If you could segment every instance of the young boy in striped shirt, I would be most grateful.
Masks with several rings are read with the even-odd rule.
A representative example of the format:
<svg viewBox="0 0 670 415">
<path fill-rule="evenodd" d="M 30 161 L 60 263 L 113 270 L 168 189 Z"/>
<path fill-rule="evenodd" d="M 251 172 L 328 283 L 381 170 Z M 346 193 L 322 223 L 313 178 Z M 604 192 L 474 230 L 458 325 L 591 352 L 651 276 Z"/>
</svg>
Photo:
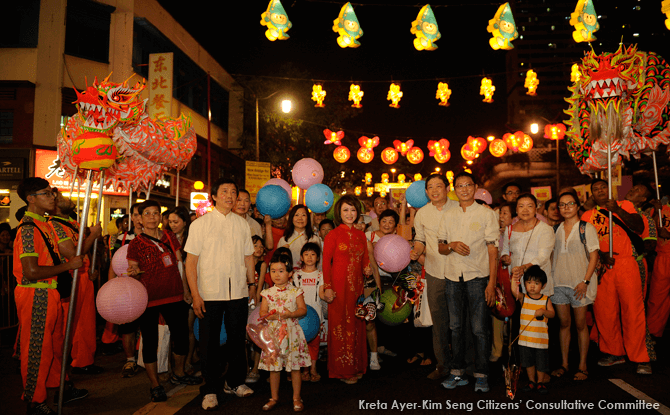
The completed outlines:
<svg viewBox="0 0 670 415">
<path fill-rule="evenodd" d="M 521 389 L 525 392 L 536 390 L 542 394 L 548 394 L 547 385 L 550 379 L 549 371 L 548 336 L 548 329 L 547 318 L 553 318 L 555 313 L 551 300 L 540 292 L 547 283 L 547 275 L 539 266 L 534 265 L 527 269 L 523 277 L 526 294 L 519 291 L 520 277 L 515 277 L 512 286 L 512 292 L 516 299 L 521 301 L 522 307 L 520 318 L 519 341 L 519 348 L 521 360 L 521 366 L 526 368 L 529 381 L 528 385 Z"/>
</svg>

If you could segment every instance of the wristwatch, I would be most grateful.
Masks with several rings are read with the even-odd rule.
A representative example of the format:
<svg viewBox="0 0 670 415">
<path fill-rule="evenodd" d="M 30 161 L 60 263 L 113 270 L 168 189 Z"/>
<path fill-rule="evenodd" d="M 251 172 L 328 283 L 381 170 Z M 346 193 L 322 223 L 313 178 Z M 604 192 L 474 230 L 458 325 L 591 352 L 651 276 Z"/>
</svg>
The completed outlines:
<svg viewBox="0 0 670 415">
<path fill-rule="evenodd" d="M 585 285 L 589 285 L 590 284 L 590 280 L 586 280 L 586 279 L 582 281 Z"/>
</svg>

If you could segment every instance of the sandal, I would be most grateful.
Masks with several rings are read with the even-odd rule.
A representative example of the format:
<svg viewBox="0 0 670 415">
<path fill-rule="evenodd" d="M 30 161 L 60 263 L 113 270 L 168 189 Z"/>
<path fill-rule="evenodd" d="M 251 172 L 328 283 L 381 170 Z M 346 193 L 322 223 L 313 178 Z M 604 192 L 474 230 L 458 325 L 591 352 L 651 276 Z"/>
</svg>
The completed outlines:
<svg viewBox="0 0 670 415">
<path fill-rule="evenodd" d="M 562 377 L 564 374 L 568 372 L 568 370 L 566 367 L 562 366 L 560 367 L 552 372 L 551 371 L 551 376 L 558 378 Z"/>
<path fill-rule="evenodd" d="M 573 379 L 575 381 L 582 382 L 587 380 L 588 378 L 588 371 L 584 370 L 578 370 L 575 374 L 575 375 Z"/>
<path fill-rule="evenodd" d="M 538 383 L 537 386 L 537 392 L 540 394 L 545 395 L 549 393 L 548 389 L 547 388 L 547 384 L 545 383 Z"/>
<path fill-rule="evenodd" d="M 293 399 L 293 404 L 294 404 L 293 408 L 294 412 L 300 412 L 304 410 L 304 405 L 302 399 L 298 398 L 297 399 Z"/>
<path fill-rule="evenodd" d="M 301 372 L 301 381 L 306 382 L 306 381 L 310 381 L 311 377 L 309 372 Z"/>
<path fill-rule="evenodd" d="M 427 366 L 432 365 L 432 361 L 431 358 L 424 358 L 420 364 L 420 366 Z"/>
<path fill-rule="evenodd" d="M 321 379 L 321 375 L 317 373 L 315 374 L 311 374 L 310 377 L 310 381 L 313 382 L 319 382 Z"/>
<path fill-rule="evenodd" d="M 407 359 L 407 363 L 410 364 L 414 364 L 423 360 L 424 358 L 424 356 L 422 356 L 418 353 L 411 357 L 412 358 Z"/>
<path fill-rule="evenodd" d="M 533 391 L 536 389 L 536 383 L 531 381 L 529 381 L 527 385 L 523 387 L 522 387 L 521 391 L 525 393 Z"/>
<path fill-rule="evenodd" d="M 271 398 L 262 408 L 263 411 L 269 411 L 271 410 L 277 405 L 278 401 L 274 399 Z"/>
</svg>

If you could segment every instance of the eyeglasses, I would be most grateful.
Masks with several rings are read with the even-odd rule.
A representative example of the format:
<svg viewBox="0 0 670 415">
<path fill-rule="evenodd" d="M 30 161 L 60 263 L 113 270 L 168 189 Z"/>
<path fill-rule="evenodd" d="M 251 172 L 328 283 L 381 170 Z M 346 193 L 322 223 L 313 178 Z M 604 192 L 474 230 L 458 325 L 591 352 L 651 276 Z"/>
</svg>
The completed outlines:
<svg viewBox="0 0 670 415">
<path fill-rule="evenodd" d="M 558 205 L 559 209 L 564 209 L 569 207 L 571 208 L 578 204 L 574 202 L 569 202 L 567 203 L 559 203 Z"/>
<path fill-rule="evenodd" d="M 384 202 L 380 202 L 382 203 L 376 203 L 375 206 L 384 206 L 388 203 Z"/>
<path fill-rule="evenodd" d="M 518 195 L 521 193 L 518 191 L 509 191 L 504 194 L 510 196 L 514 195 Z"/>
<path fill-rule="evenodd" d="M 146 211 L 141 215 L 146 216 L 159 216 L 162 214 L 159 212 L 152 212 Z"/>
<path fill-rule="evenodd" d="M 463 189 L 464 190 L 472 186 L 474 186 L 474 183 L 467 183 L 463 184 L 455 185 L 455 188 Z"/>
<path fill-rule="evenodd" d="M 56 194 L 52 192 L 42 192 L 38 193 L 34 193 L 29 195 L 35 196 L 46 195 L 44 196 L 51 197 L 56 197 Z"/>
</svg>

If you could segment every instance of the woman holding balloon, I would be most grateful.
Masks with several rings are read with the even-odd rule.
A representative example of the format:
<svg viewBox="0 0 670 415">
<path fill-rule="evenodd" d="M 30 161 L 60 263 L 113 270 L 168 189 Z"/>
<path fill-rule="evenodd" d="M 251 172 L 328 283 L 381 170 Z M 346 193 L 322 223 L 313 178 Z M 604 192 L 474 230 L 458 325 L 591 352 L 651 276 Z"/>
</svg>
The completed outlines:
<svg viewBox="0 0 670 415">
<path fill-rule="evenodd" d="M 348 384 L 354 384 L 366 373 L 367 361 L 366 329 L 364 320 L 354 317 L 358 298 L 363 292 L 365 276 L 372 274 L 365 235 L 362 231 L 357 230 L 353 226 L 360 216 L 360 202 L 353 196 L 346 195 L 339 199 L 334 208 L 335 223 L 337 227 L 328 234 L 324 242 L 323 257 L 323 266 L 325 297 L 329 304 L 328 345 L 328 365 L 329 377 L 339 379 Z"/>
</svg>

